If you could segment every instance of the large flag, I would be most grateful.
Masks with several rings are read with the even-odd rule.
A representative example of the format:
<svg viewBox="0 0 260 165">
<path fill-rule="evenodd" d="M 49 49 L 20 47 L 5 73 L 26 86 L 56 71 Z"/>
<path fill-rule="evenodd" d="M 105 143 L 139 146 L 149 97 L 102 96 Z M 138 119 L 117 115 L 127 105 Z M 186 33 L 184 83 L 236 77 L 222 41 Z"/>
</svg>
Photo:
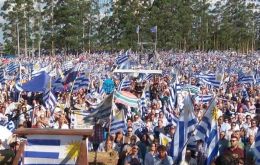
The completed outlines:
<svg viewBox="0 0 260 165">
<path fill-rule="evenodd" d="M 114 102 L 113 104 L 112 102 L 112 111 L 111 118 L 110 133 L 118 133 L 116 132 L 120 131 L 124 132 L 126 130 L 126 126 L 124 114 L 124 110 L 119 110 Z"/>
<path fill-rule="evenodd" d="M 76 164 L 76 160 L 79 155 L 80 155 L 80 149 L 82 138 L 81 136 L 73 136 L 51 135 L 45 136 L 43 135 L 31 135 L 27 137 L 27 142 L 24 149 L 24 155 L 23 153 L 24 161 L 24 165 L 35 164 L 46 164 L 50 165 L 59 164 Z"/>
<path fill-rule="evenodd" d="M 194 132 L 196 141 L 197 140 L 203 140 L 206 146 L 206 152 L 207 156 L 204 164 L 206 165 L 210 165 L 218 153 L 218 144 L 219 140 L 218 133 L 218 122 L 217 124 L 218 118 L 218 110 L 216 107 L 216 103 L 215 99 L 213 99 L 206 113 L 203 117 L 201 121 Z"/>
<path fill-rule="evenodd" d="M 184 105 L 180 115 L 177 127 L 174 137 L 174 139 L 171 143 L 170 152 L 170 156 L 172 156 L 176 163 L 177 160 L 177 162 L 184 159 L 185 158 L 186 146 L 188 141 L 191 136 L 191 135 L 195 129 L 195 127 L 198 122 L 194 112 L 194 108 L 190 97 L 189 95 L 184 97 Z"/>
<path fill-rule="evenodd" d="M 26 83 L 22 84 L 21 89 L 25 91 L 34 92 L 42 92 L 47 91 L 45 90 L 49 88 L 48 87 L 50 80 L 50 76 L 45 72 L 41 72 L 41 74 L 35 77 L 31 80 Z"/>
<path fill-rule="evenodd" d="M 129 92 L 125 91 L 116 91 L 114 95 L 114 97 L 117 103 L 120 103 L 126 105 L 130 107 L 134 107 L 138 108 L 138 104 L 139 100 L 136 96 Z"/>
<path fill-rule="evenodd" d="M 85 122 L 94 122 L 95 120 L 101 123 L 107 122 L 108 121 L 111 114 L 112 103 L 113 95 L 114 94 L 111 94 L 107 96 L 102 102 L 97 105 L 90 106 L 91 111 L 88 111 L 88 115 L 85 116 L 84 119 Z"/>
</svg>

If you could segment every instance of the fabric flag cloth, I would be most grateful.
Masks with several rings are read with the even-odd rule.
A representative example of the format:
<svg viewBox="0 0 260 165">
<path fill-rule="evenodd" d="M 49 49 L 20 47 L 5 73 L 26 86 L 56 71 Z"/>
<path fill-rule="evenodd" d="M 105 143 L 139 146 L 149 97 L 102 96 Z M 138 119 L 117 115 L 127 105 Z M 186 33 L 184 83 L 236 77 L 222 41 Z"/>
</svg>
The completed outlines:
<svg viewBox="0 0 260 165">
<path fill-rule="evenodd" d="M 246 83 L 251 84 L 255 83 L 254 82 L 254 76 L 253 75 L 249 73 L 250 74 L 246 74 L 241 71 L 238 73 L 238 83 L 243 84 L 248 84 Z"/>
<path fill-rule="evenodd" d="M 207 103 L 211 101 L 212 99 L 212 95 L 208 94 L 210 95 L 205 95 L 207 94 L 203 95 L 198 95 L 195 99 L 196 102 L 199 103 L 197 102 Z"/>
<path fill-rule="evenodd" d="M 67 75 L 65 79 L 64 84 L 65 85 L 69 84 L 69 83 L 74 81 L 77 77 L 80 69 L 82 65 L 81 63 L 78 63 L 75 68 L 71 69 Z"/>
<path fill-rule="evenodd" d="M 173 140 L 171 138 L 162 133 L 159 134 L 160 143 L 161 145 L 168 146 L 168 144 Z"/>
<path fill-rule="evenodd" d="M 138 108 L 138 104 L 139 100 L 136 96 L 129 92 L 125 91 L 116 91 L 114 95 L 115 101 L 116 103 L 120 103 L 126 105 L 130 107 Z"/>
<path fill-rule="evenodd" d="M 157 26 L 155 26 L 151 28 L 150 31 L 152 33 L 156 33 L 157 31 Z"/>
<path fill-rule="evenodd" d="M 46 164 L 50 165 L 59 164 L 76 164 L 76 160 L 80 154 L 80 149 L 82 138 L 81 136 L 72 136 L 52 135 L 28 135 L 27 138 L 27 144 L 25 145 L 23 157 L 24 159 L 24 165 L 39 164 Z"/>
<path fill-rule="evenodd" d="M 125 121 L 124 112 L 123 110 L 119 110 L 115 103 L 113 101 L 112 106 L 111 122 L 110 129 L 110 133 L 116 133 L 120 131 L 124 132 L 126 130 L 126 126 Z"/>
<path fill-rule="evenodd" d="M 90 82 L 85 73 L 80 73 L 80 74 L 76 79 L 74 83 L 73 90 L 73 92 L 77 91 L 82 88 L 88 88 Z"/>
<path fill-rule="evenodd" d="M 205 141 L 206 152 L 204 153 L 208 154 L 206 156 L 205 165 L 210 165 L 218 153 L 218 144 L 219 140 L 218 133 L 218 110 L 216 107 L 216 103 L 215 99 L 213 99 L 206 113 L 203 117 L 201 121 L 194 132 L 195 138 L 197 140 L 203 140 L 204 143 Z"/>
<path fill-rule="evenodd" d="M 23 91 L 36 92 L 42 92 L 46 91 L 46 90 L 48 87 L 50 80 L 50 76 L 45 72 L 41 72 L 41 74 L 35 77 L 31 80 L 26 83 L 24 83 L 21 87 L 22 90 L 23 88 Z"/>
<path fill-rule="evenodd" d="M 200 92 L 200 88 L 196 86 L 187 84 L 188 85 L 184 85 L 182 88 L 183 91 L 185 91 L 189 92 L 193 95 L 195 95 L 199 93 Z"/>
<path fill-rule="evenodd" d="M 120 83 L 118 87 L 118 91 L 123 91 L 121 90 L 126 89 L 130 88 L 131 84 L 131 82 L 126 76 Z"/>
<path fill-rule="evenodd" d="M 58 102 L 56 98 L 53 94 L 51 90 L 48 90 L 48 91 L 44 93 L 43 100 L 45 104 L 46 108 L 48 108 L 50 111 L 51 112 L 53 113 L 55 109 Z"/>
<path fill-rule="evenodd" d="M 0 130 L 1 134 L 0 139 L 3 143 L 5 147 L 9 146 L 7 145 L 7 141 L 12 135 L 12 133 L 7 127 L 0 125 Z"/>
<path fill-rule="evenodd" d="M 138 25 L 136 29 L 136 33 L 138 34 L 140 30 L 140 26 Z"/>
<path fill-rule="evenodd" d="M 171 156 L 172 156 L 174 161 L 177 162 L 184 159 L 185 158 L 186 146 L 188 141 L 191 136 L 191 135 L 195 129 L 196 126 L 198 122 L 196 117 L 195 114 L 193 105 L 190 97 L 189 95 L 184 97 L 184 105 L 180 115 L 176 130 L 174 137 L 174 139 L 171 143 L 169 154 Z"/>
<path fill-rule="evenodd" d="M 129 57 L 129 53 L 127 52 L 123 53 L 123 54 L 118 56 L 116 59 L 116 63 L 117 65 L 121 65 L 127 61 L 128 61 Z"/>
<path fill-rule="evenodd" d="M 89 110 L 87 115 L 84 118 L 84 122 L 92 122 L 96 120 L 97 122 L 102 123 L 106 122 L 108 121 L 111 114 L 112 103 L 113 95 L 114 94 L 111 94 L 107 96 L 102 102 L 97 105 L 90 106 L 90 110 Z"/>
<path fill-rule="evenodd" d="M 19 67 L 19 65 L 13 62 L 10 63 L 10 65 L 9 63 L 5 69 L 8 74 L 10 74 L 16 71 Z"/>
</svg>

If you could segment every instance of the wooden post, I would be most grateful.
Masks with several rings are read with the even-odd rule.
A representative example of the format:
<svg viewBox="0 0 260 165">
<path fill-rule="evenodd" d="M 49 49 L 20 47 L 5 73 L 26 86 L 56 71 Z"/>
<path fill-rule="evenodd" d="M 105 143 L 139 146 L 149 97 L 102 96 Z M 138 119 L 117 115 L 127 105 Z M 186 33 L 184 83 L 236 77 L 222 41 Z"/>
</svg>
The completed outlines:
<svg viewBox="0 0 260 165">
<path fill-rule="evenodd" d="M 15 157 L 13 161 L 12 165 L 18 165 L 20 159 L 24 151 L 25 143 L 26 142 L 21 142 L 21 143 Z"/>
<path fill-rule="evenodd" d="M 88 150 L 86 145 L 88 145 L 88 140 L 83 140 L 81 143 L 79 155 L 76 162 L 77 165 L 88 165 L 88 160 L 87 155 L 86 157 L 88 151 L 86 150 Z"/>
</svg>

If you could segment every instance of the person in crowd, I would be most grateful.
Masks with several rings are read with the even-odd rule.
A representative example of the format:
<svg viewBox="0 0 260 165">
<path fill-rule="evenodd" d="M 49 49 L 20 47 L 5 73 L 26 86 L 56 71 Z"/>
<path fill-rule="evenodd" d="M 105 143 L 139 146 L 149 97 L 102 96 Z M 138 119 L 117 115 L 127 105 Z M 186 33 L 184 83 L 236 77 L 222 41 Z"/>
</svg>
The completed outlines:
<svg viewBox="0 0 260 165">
<path fill-rule="evenodd" d="M 133 145 L 131 148 L 130 152 L 128 153 L 124 161 L 124 165 L 141 165 L 143 164 L 143 160 L 139 155 L 138 153 L 139 149 L 137 145 Z"/>
<path fill-rule="evenodd" d="M 171 157 L 169 155 L 168 157 L 167 150 L 166 146 L 161 145 L 157 147 L 158 155 L 155 156 L 154 165 L 172 165 L 173 163 L 173 161 Z"/>
<path fill-rule="evenodd" d="M 247 136 L 248 138 L 250 134 L 251 135 L 256 136 L 258 129 L 257 125 L 257 121 L 253 119 L 251 121 L 251 127 L 248 128 L 247 132 Z"/>
<path fill-rule="evenodd" d="M 234 158 L 238 159 L 239 158 L 244 158 L 244 153 L 243 148 L 242 150 L 239 146 L 239 140 L 237 136 L 233 135 L 232 135 L 230 140 L 231 146 L 227 148 L 224 152 L 224 154 L 231 154 Z"/>
<path fill-rule="evenodd" d="M 220 136 L 219 143 L 219 153 L 221 154 L 227 149 L 229 141 L 228 143 L 228 141 L 225 137 L 225 133 L 226 132 L 222 131 L 221 130 L 220 134 L 219 138 Z"/>
<path fill-rule="evenodd" d="M 154 160 L 157 155 L 157 144 L 153 143 L 151 143 L 150 147 L 150 151 L 145 154 L 144 165 L 150 165 L 154 164 Z"/>
</svg>

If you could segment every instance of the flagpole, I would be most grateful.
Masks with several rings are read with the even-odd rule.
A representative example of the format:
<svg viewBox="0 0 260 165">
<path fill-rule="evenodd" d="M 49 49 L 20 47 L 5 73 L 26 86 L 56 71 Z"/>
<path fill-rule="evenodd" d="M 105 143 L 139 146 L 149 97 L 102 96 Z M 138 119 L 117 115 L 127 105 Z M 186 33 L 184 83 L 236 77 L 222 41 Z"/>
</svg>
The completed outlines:
<svg viewBox="0 0 260 165">
<path fill-rule="evenodd" d="M 140 40 L 139 36 L 140 38 L 139 34 L 139 30 L 137 34 L 138 38 L 138 46 L 140 42 Z"/>
<path fill-rule="evenodd" d="M 156 25 L 156 32 L 155 45 L 155 52 L 157 49 L 157 36 L 158 38 L 157 33 L 158 30 Z"/>
<path fill-rule="evenodd" d="M 114 98 L 114 92 L 116 91 L 113 91 L 112 102 L 111 110 L 110 113 L 109 124 L 108 135 L 110 135 L 110 132 L 112 119 L 113 106 Z"/>
</svg>

